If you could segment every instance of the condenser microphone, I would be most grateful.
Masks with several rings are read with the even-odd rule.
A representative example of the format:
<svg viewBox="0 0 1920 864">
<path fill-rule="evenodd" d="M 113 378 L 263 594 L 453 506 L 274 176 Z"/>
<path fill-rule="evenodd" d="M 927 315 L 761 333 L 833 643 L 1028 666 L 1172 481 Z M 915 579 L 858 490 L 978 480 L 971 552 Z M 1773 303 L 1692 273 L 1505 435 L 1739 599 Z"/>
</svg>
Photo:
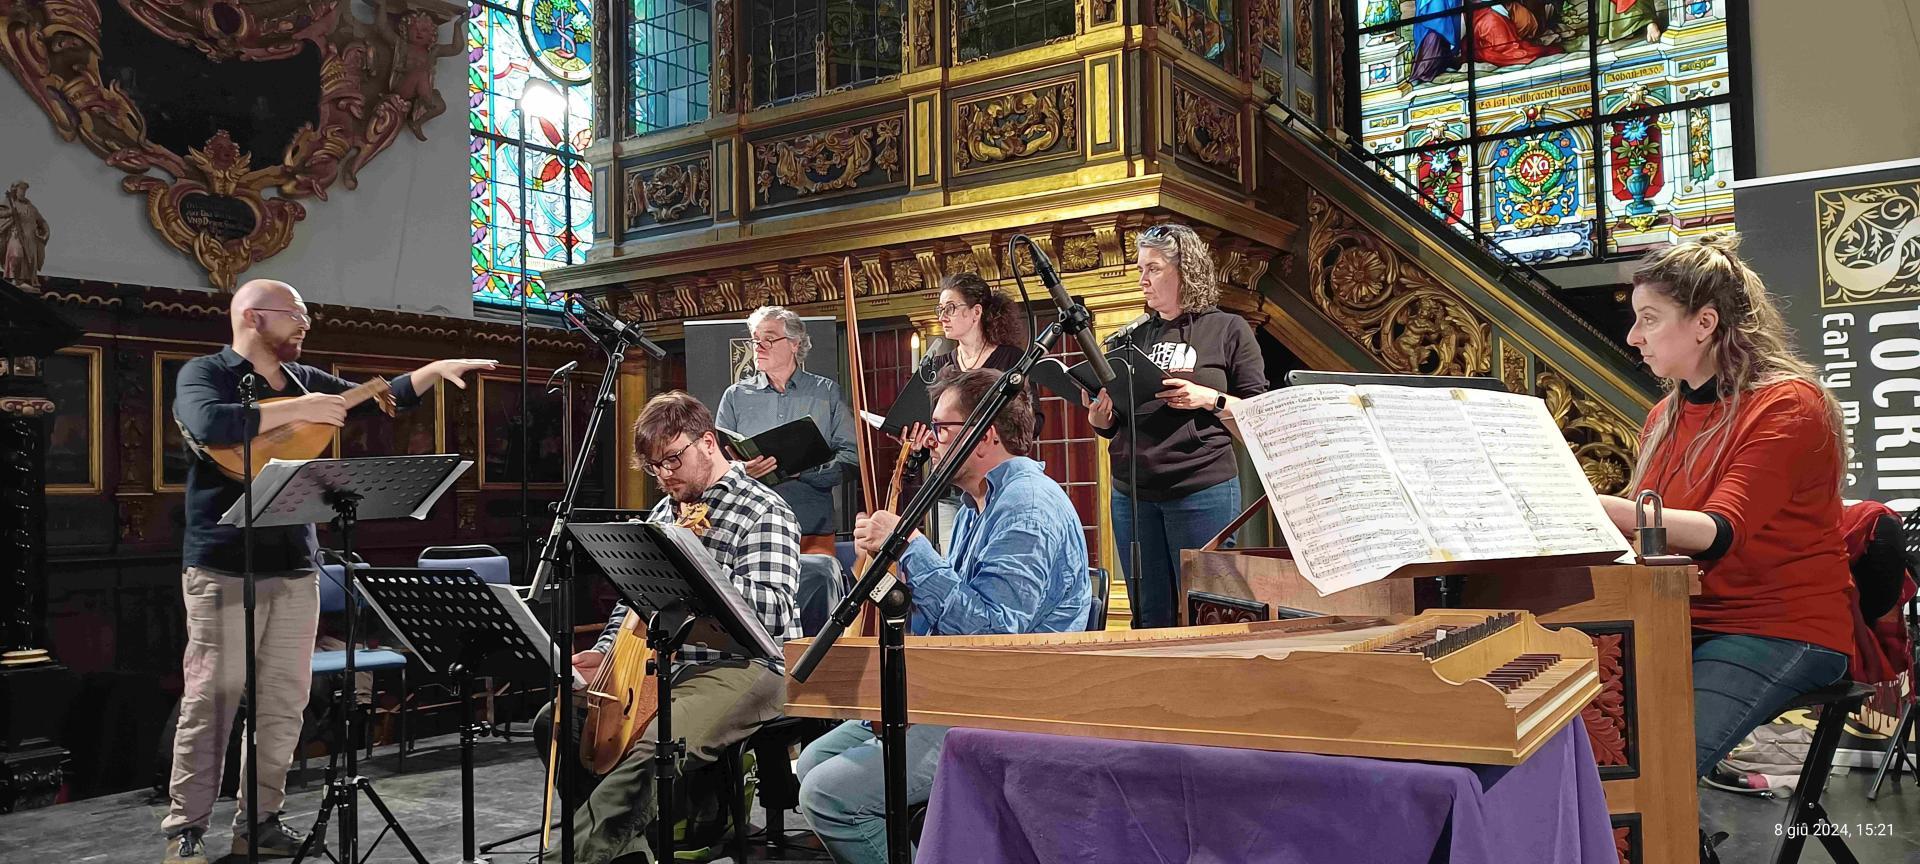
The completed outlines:
<svg viewBox="0 0 1920 864">
<path fill-rule="evenodd" d="M 1025 242 L 1032 254 L 1037 274 L 1052 297 L 1061 317 L 1076 338 L 1100 384 L 1104 385 L 1113 380 L 1114 374 L 1091 328 L 1091 315 L 1070 297 L 1047 256 L 1032 239 L 1024 235 L 1015 235 L 1015 239 Z"/>
</svg>

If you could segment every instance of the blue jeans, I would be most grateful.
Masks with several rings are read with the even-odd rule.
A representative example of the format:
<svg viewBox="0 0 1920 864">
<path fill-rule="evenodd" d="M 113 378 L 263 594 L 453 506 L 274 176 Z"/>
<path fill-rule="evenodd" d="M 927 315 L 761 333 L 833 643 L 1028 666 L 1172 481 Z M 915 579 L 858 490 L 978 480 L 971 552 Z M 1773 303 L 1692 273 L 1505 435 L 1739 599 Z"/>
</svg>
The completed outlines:
<svg viewBox="0 0 1920 864">
<path fill-rule="evenodd" d="M 801 784 L 798 808 L 838 864 L 885 864 L 887 857 L 884 786 L 881 742 L 875 733 L 860 721 L 847 721 L 808 745 L 799 758 L 796 771 Z M 948 727 L 915 724 L 907 729 L 907 790 L 909 804 L 926 803 L 930 797 L 933 780 Z"/>
<path fill-rule="evenodd" d="M 1181 550 L 1201 547 L 1226 527 L 1241 511 L 1239 478 L 1233 478 L 1177 499 L 1165 501 L 1139 500 L 1140 574 L 1129 574 L 1129 545 L 1133 538 L 1132 500 L 1117 488 L 1111 495 L 1111 510 L 1119 565 L 1112 570 L 1128 577 L 1129 597 L 1139 628 L 1170 627 L 1177 622 L 1172 590 L 1179 572 Z"/>
<path fill-rule="evenodd" d="M 1692 655 L 1695 706 L 1696 772 L 1702 777 L 1719 761 L 1727 756 L 1750 732 L 1779 714 L 1790 701 L 1802 694 L 1836 683 L 1848 670 L 1847 656 L 1830 649 L 1790 640 L 1752 635 L 1732 635 L 1695 631 Z"/>
</svg>

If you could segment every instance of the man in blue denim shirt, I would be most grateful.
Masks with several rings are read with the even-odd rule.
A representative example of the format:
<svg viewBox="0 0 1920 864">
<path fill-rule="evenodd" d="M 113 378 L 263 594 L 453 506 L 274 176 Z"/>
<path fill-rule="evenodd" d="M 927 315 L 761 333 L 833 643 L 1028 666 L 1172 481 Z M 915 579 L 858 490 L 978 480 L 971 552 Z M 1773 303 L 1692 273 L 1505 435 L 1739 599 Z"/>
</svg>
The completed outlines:
<svg viewBox="0 0 1920 864">
<path fill-rule="evenodd" d="M 858 458 L 850 410 L 838 383 L 800 368 L 812 344 L 799 315 L 783 307 L 771 306 L 758 308 L 748 319 L 757 374 L 731 386 L 723 394 L 714 415 L 716 426 L 748 437 L 809 415 L 836 454 L 830 462 L 773 487 L 794 512 L 802 534 L 801 552 L 833 555 L 833 490 L 844 480 L 846 468 L 857 466 Z M 761 480 L 777 468 L 771 457 L 760 457 L 743 464 L 749 476 Z"/>
<path fill-rule="evenodd" d="M 1056 632 L 1085 630 L 1092 599 L 1084 534 L 1080 517 L 1059 484 L 1046 475 L 1041 464 L 1027 457 L 1033 438 L 1032 405 L 1024 393 L 1008 404 L 955 474 L 954 483 L 964 494 L 947 557 L 942 557 L 923 535 L 915 534 L 901 560 L 902 575 L 913 590 L 912 631 L 920 635 Z M 800 809 L 836 861 L 846 864 L 880 864 L 886 860 L 885 807 L 880 743 L 867 724 L 849 721 L 807 746 L 799 759 Z M 1001 373 L 991 368 L 944 374 L 935 385 L 932 436 L 936 458 L 944 459 L 965 419 L 993 388 Z M 947 727 L 914 724 L 907 731 L 908 799 L 923 804 L 929 797 Z M 858 519 L 854 540 L 865 552 L 876 552 L 899 521 L 896 514 L 880 511 Z"/>
</svg>

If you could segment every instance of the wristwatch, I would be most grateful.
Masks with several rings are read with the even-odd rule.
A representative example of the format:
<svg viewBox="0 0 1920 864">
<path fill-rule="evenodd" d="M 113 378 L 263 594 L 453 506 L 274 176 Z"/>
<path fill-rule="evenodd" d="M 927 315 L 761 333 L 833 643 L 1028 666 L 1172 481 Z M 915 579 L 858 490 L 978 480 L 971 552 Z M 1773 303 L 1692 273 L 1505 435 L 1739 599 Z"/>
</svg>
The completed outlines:
<svg viewBox="0 0 1920 864">
<path fill-rule="evenodd" d="M 1223 392 L 1216 395 L 1216 400 L 1212 408 L 1212 412 L 1218 414 L 1225 410 L 1227 406 L 1227 397 Z"/>
</svg>

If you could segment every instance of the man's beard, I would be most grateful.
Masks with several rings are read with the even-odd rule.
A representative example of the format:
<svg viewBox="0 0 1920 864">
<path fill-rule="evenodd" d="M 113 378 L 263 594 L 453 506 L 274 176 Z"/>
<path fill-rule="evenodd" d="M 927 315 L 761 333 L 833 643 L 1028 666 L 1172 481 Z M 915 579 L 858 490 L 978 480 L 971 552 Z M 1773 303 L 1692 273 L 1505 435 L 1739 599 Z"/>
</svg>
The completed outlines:
<svg viewBox="0 0 1920 864">
<path fill-rule="evenodd" d="M 704 453 L 696 457 L 690 450 L 676 475 L 686 472 L 685 476 L 702 481 L 696 482 L 691 481 L 680 484 L 677 489 L 669 493 L 677 503 L 687 504 L 700 501 L 704 494 L 706 486 L 703 481 L 711 474 L 711 461 Z"/>
<path fill-rule="evenodd" d="M 298 359 L 301 354 L 301 344 L 290 338 L 281 340 L 272 344 L 271 349 L 280 362 L 291 362 Z"/>
</svg>

